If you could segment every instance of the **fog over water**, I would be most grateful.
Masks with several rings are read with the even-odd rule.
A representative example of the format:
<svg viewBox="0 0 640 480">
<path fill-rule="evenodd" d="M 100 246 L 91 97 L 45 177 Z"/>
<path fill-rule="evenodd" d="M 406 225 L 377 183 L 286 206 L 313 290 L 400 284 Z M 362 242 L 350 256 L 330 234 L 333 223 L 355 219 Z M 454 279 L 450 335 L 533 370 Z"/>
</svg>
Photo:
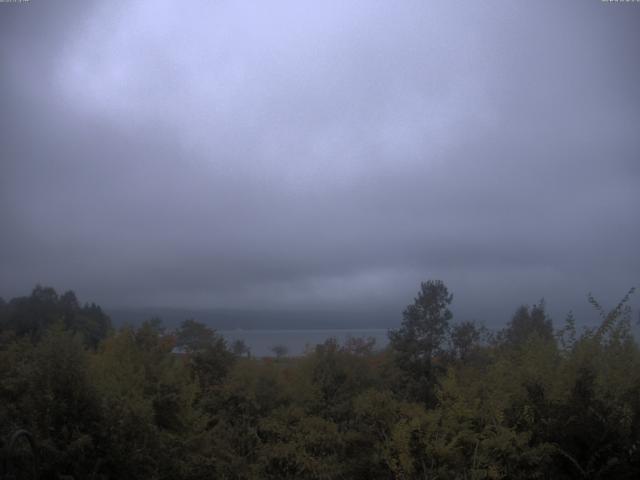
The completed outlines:
<svg viewBox="0 0 640 480">
<path fill-rule="evenodd" d="M 293 356 L 301 355 L 318 345 L 323 343 L 329 339 L 335 339 L 342 346 L 349 338 L 374 339 L 374 350 L 383 348 L 388 344 L 387 330 L 383 329 L 317 329 L 295 330 L 242 330 L 238 330 L 222 330 L 218 332 L 231 344 L 238 340 L 244 341 L 253 356 L 274 356 L 274 347 L 283 346 L 286 350 L 286 355 Z"/>
<path fill-rule="evenodd" d="M 300 311 L 300 329 L 315 312 L 334 311 L 346 316 L 375 318 L 375 326 L 399 321 L 402 308 L 412 301 L 421 280 L 442 278 L 454 294 L 455 318 L 504 323 L 519 303 L 533 303 L 544 297 L 556 322 L 573 308 L 581 321 L 592 322 L 585 296 L 590 290 L 607 306 L 613 306 L 632 285 L 640 286 L 640 60 L 640 7 L 596 1 L 474 2 L 278 1 L 274 2 L 137 0 L 0 3 L 0 297 L 26 294 L 37 283 L 75 290 L 80 298 L 112 308 L 185 308 L 253 311 L 260 324 L 259 312 Z"/>
</svg>

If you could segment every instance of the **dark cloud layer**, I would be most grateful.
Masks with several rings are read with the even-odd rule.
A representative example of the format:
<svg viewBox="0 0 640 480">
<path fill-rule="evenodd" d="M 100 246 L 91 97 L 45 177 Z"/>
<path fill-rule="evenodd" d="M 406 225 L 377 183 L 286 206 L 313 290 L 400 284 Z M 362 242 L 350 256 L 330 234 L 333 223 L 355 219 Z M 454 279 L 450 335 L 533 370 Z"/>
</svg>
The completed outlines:
<svg viewBox="0 0 640 480">
<path fill-rule="evenodd" d="M 38 2 L 0 5 L 0 221 L 0 295 L 8 297 L 25 292 L 37 282 L 75 289 L 79 295 L 109 305 L 157 305 L 194 307 L 347 310 L 401 309 L 411 298 L 421 279 L 442 277 L 454 291 L 460 314 L 486 320 L 544 296 L 555 313 L 582 306 L 590 289 L 609 304 L 640 280 L 640 187 L 640 6 L 598 2 L 292 2 Z"/>
</svg>

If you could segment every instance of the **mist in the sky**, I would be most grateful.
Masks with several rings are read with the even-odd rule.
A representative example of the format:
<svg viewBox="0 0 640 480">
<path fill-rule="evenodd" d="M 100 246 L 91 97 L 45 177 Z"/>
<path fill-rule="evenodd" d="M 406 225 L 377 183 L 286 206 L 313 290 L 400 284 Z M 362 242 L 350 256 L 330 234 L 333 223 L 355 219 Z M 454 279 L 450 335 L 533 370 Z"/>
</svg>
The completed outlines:
<svg viewBox="0 0 640 480">
<path fill-rule="evenodd" d="M 610 307 L 640 280 L 640 7 L 596 1 L 481 2 L 371 1 L 276 2 L 140 0 L 99 2 L 71 1 L 0 4 L 0 297 L 25 294 L 37 283 L 75 290 L 81 298 L 112 306 L 363 312 L 398 311 L 413 299 L 421 280 L 441 278 L 453 293 L 456 315 L 486 321 L 505 320 L 518 304 L 544 299 L 557 320 L 570 309 L 582 311 L 589 290 Z"/>
</svg>

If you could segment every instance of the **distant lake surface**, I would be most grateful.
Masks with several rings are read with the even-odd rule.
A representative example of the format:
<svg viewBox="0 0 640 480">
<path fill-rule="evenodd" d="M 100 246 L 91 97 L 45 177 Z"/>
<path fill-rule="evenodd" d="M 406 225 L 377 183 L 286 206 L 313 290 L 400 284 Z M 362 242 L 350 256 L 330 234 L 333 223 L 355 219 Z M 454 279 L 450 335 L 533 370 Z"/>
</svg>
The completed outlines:
<svg viewBox="0 0 640 480">
<path fill-rule="evenodd" d="M 312 348 L 330 338 L 335 338 L 342 344 L 349 338 L 374 338 L 376 342 L 375 349 L 383 349 L 388 344 L 387 329 L 302 329 L 280 330 L 237 330 L 219 330 L 218 333 L 222 334 L 229 343 L 239 340 L 243 340 L 251 350 L 251 354 L 255 356 L 273 356 L 272 348 L 277 345 L 284 345 L 288 350 L 288 355 L 302 355 L 308 347 Z"/>
</svg>

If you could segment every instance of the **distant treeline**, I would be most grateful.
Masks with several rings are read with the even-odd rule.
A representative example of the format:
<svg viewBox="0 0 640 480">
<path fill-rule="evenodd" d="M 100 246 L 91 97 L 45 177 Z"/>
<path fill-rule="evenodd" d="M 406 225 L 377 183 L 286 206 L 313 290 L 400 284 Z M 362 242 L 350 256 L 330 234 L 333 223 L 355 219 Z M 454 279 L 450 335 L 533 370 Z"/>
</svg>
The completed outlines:
<svg viewBox="0 0 640 480">
<path fill-rule="evenodd" d="M 241 341 L 229 346 L 219 334 L 195 320 L 185 320 L 178 329 L 166 330 L 159 319 L 150 319 L 135 327 L 113 328 L 107 315 L 96 304 L 81 305 L 72 291 L 59 295 L 54 289 L 37 286 L 29 296 L 0 302 L 0 435 L 5 443 L 13 431 L 24 429 L 34 435 L 40 478 L 147 479 L 621 479 L 640 479 L 640 350 L 631 333 L 630 291 L 612 311 L 606 312 L 591 295 L 587 298 L 602 318 L 599 327 L 578 331 L 571 315 L 555 329 L 542 303 L 518 308 L 504 329 L 493 333 L 472 322 L 454 322 L 450 309 L 453 298 L 441 280 L 422 283 L 414 302 L 403 310 L 399 329 L 389 331 L 389 345 L 381 351 L 370 338 L 351 339 L 341 345 L 332 338 L 299 358 L 277 349 L 273 358 L 255 358 Z"/>
<path fill-rule="evenodd" d="M 256 310 L 239 308 L 233 309 L 195 309 L 156 307 L 128 307 L 105 309 L 115 327 L 126 325 L 140 325 L 143 321 L 156 317 L 161 317 L 165 328 L 177 328 L 184 319 L 193 318 L 217 330 L 233 330 L 237 329 L 256 330 L 343 329 L 368 329 L 375 328 L 386 329 L 398 323 L 391 320 L 398 317 L 398 312 L 388 308 L 339 310 L 303 309 L 289 309 L 285 310 L 269 309 Z"/>
</svg>

